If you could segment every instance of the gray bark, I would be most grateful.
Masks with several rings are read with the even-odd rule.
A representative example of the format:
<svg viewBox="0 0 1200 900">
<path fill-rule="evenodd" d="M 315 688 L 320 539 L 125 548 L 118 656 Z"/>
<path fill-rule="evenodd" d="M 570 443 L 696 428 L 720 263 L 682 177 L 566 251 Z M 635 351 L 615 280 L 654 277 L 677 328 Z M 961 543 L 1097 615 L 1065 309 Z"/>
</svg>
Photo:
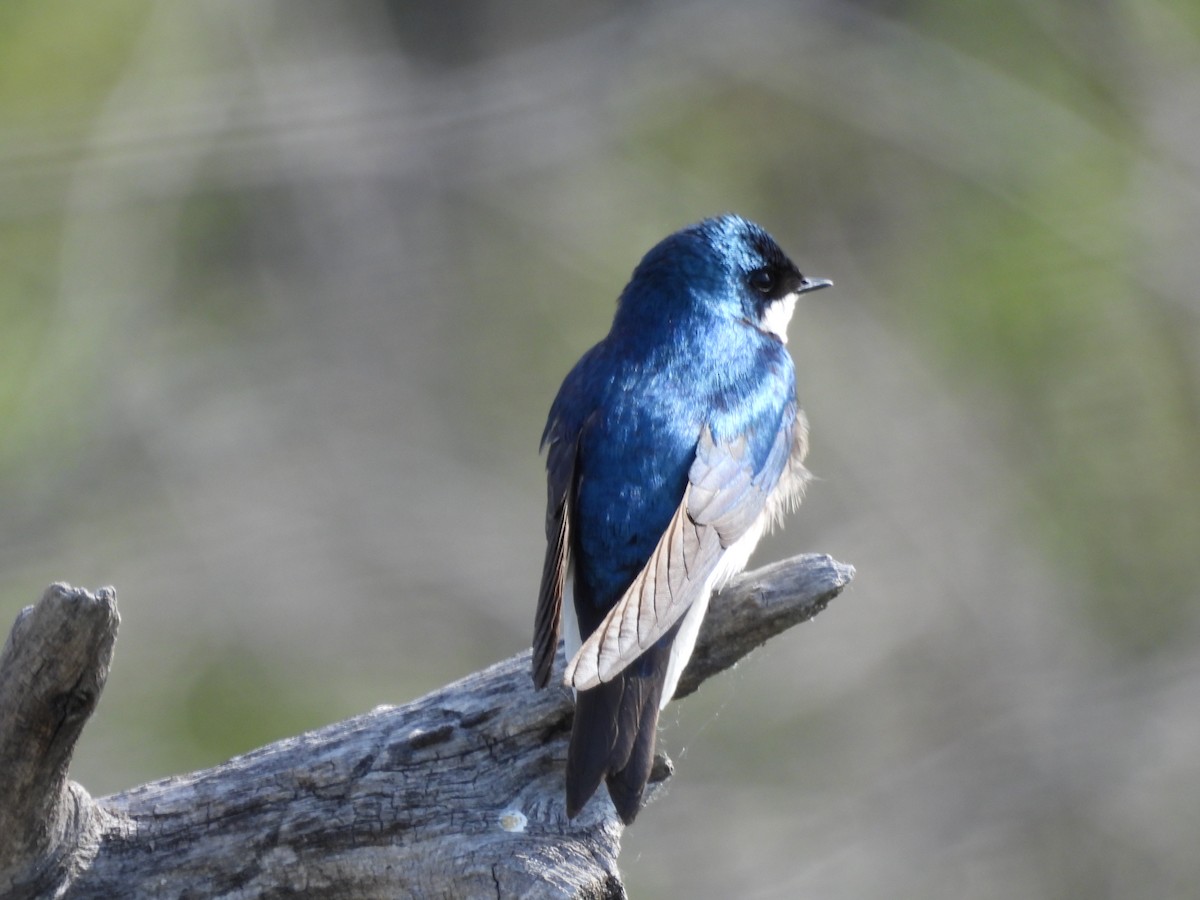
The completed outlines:
<svg viewBox="0 0 1200 900">
<path fill-rule="evenodd" d="M 154 782 L 97 801 L 66 777 L 72 751 L 105 683 L 119 621 L 112 589 L 89 592 L 58 584 L 19 616 L 0 656 L 0 898 L 248 898 L 293 896 L 342 898 L 518 896 L 599 898 L 625 896 L 617 865 L 622 827 L 603 790 L 573 822 L 564 816 L 562 774 L 572 714 L 571 694 L 561 687 L 535 692 L 530 681 L 530 653 L 509 658 L 402 707 L 387 707 L 259 749 L 207 770 Z M 740 576 L 714 600 L 678 695 L 685 695 L 774 635 L 815 615 L 850 582 L 854 570 L 827 557 L 807 554 Z M 660 758 L 647 793 L 652 796 L 671 774 L 670 761 Z"/>
</svg>

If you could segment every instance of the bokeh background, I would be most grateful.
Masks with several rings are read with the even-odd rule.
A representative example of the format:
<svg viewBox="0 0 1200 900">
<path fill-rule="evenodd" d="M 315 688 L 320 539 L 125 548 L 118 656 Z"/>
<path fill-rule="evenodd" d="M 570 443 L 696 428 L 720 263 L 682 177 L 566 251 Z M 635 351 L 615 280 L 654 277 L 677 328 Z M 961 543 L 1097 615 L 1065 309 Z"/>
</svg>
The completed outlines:
<svg viewBox="0 0 1200 900">
<path fill-rule="evenodd" d="M 806 271 L 837 282 L 800 306 L 791 330 L 818 478 L 803 508 L 755 558 L 824 550 L 859 568 L 854 587 L 817 620 L 778 639 L 665 714 L 661 743 L 679 765 L 672 786 L 625 835 L 622 865 L 633 897 L 1190 898 L 1200 894 L 1200 5 L 1174 0 L 715 2 L 166 2 L 107 0 L 78 5 L 10 0 L 0 10 L 0 610 L 5 626 L 53 580 L 117 587 L 124 622 L 104 699 L 78 750 L 72 774 L 96 796 L 218 762 L 262 743 L 422 693 L 528 646 L 543 544 L 540 427 L 562 375 L 607 328 L 616 295 L 644 250 L 670 230 L 728 209 L 764 223 Z"/>
</svg>

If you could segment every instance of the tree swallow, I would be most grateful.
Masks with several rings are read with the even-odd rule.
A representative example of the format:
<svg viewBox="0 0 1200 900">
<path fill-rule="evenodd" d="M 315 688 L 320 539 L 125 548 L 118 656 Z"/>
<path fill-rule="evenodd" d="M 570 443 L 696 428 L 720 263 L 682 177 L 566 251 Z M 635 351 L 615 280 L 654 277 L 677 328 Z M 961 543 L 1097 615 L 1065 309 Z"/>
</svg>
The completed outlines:
<svg viewBox="0 0 1200 900">
<path fill-rule="evenodd" d="M 644 256 L 621 295 L 609 334 L 585 354 L 567 376 L 552 405 L 542 439 L 548 470 L 547 548 L 537 609 L 533 649 L 533 681 L 540 689 L 548 684 L 561 626 L 568 662 L 564 680 L 577 694 L 566 769 L 567 816 L 575 817 L 605 779 L 617 812 L 627 825 L 637 816 L 652 764 L 659 711 L 671 698 L 693 649 L 711 594 L 744 568 L 757 541 L 800 499 L 806 480 L 807 423 L 798 403 L 793 362 L 786 348 L 786 328 L 800 294 L 831 285 L 829 280 L 805 278 L 762 227 L 731 214 L 697 223 L 665 238 Z"/>
</svg>

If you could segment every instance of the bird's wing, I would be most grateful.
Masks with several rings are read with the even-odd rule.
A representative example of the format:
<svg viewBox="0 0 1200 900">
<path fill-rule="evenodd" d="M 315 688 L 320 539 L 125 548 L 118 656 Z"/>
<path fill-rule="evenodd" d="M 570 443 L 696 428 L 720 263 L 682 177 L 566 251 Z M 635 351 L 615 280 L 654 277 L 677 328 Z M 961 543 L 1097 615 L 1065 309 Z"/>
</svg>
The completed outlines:
<svg viewBox="0 0 1200 900">
<path fill-rule="evenodd" d="M 546 526 L 547 546 L 538 600 L 533 643 L 532 674 L 535 687 L 544 688 L 549 682 L 559 637 L 563 591 L 569 562 L 571 498 L 575 476 L 575 460 L 578 446 L 576 441 L 554 440 L 550 445 L 547 459 L 548 481 L 548 497 Z"/>
<path fill-rule="evenodd" d="M 683 498 L 648 561 L 622 597 L 569 663 L 563 680 L 580 691 L 610 680 L 667 633 L 708 586 L 726 550 L 748 531 L 763 512 L 769 496 L 788 463 L 794 433 L 795 407 L 790 404 L 783 416 L 769 452 L 761 466 L 756 466 L 745 435 L 732 440 L 716 441 L 707 425 L 702 431 Z"/>
</svg>

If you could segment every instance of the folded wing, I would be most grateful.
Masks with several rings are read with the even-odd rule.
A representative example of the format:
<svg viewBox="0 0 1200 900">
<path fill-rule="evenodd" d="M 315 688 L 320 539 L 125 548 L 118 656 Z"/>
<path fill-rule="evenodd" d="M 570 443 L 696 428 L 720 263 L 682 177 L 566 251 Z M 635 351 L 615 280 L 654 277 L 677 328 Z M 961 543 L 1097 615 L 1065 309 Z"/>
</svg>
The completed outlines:
<svg viewBox="0 0 1200 900">
<path fill-rule="evenodd" d="M 787 467 L 792 446 L 796 411 L 791 404 L 786 409 L 765 460 L 757 467 L 746 435 L 718 442 L 707 425 L 702 430 L 682 500 L 648 561 L 623 596 L 569 662 L 564 678 L 566 683 L 581 691 L 611 680 L 664 636 L 708 587 L 726 551 L 752 528 L 767 507 L 767 499 Z"/>
</svg>

